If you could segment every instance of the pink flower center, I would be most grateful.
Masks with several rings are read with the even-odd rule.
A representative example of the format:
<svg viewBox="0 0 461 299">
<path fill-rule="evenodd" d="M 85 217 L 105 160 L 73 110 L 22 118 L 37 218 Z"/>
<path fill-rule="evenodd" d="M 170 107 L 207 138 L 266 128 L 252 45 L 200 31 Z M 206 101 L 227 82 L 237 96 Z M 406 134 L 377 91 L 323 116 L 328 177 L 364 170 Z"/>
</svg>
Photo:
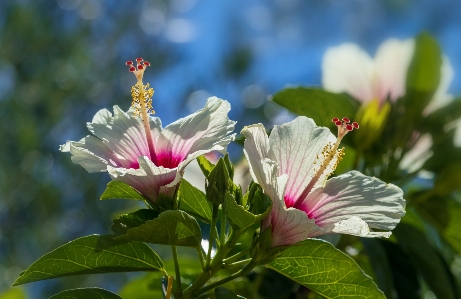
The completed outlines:
<svg viewBox="0 0 461 299">
<path fill-rule="evenodd" d="M 170 169 L 178 167 L 179 164 L 183 161 L 185 157 L 182 155 L 170 152 L 162 152 L 155 155 L 153 158 L 153 161 L 156 166 L 162 166 L 166 168 L 170 168 Z"/>
</svg>

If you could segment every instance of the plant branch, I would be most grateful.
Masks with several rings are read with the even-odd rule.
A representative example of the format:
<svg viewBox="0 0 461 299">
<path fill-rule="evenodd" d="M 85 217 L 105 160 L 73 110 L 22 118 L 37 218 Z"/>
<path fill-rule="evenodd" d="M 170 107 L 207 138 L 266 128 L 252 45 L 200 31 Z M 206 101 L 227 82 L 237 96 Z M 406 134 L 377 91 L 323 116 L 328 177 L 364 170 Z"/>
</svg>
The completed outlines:
<svg viewBox="0 0 461 299">
<path fill-rule="evenodd" d="M 221 285 L 239 277 L 243 276 L 247 274 L 258 264 L 254 263 L 256 262 L 250 261 L 250 263 L 246 265 L 246 267 L 231 275 L 223 279 L 204 287 L 193 293 L 196 296 L 215 288 Z"/>
<path fill-rule="evenodd" d="M 210 269 L 211 255 L 213 242 L 215 238 L 217 218 L 218 214 L 218 205 L 213 205 L 212 219 L 211 221 L 210 234 L 208 252 L 206 258 L 206 269 Z"/>
<path fill-rule="evenodd" d="M 172 245 L 172 250 L 174 262 L 175 268 L 175 272 L 177 281 L 178 293 L 180 297 L 182 294 L 181 278 L 180 273 L 179 263 L 178 259 L 177 250 L 176 246 Z"/>
</svg>

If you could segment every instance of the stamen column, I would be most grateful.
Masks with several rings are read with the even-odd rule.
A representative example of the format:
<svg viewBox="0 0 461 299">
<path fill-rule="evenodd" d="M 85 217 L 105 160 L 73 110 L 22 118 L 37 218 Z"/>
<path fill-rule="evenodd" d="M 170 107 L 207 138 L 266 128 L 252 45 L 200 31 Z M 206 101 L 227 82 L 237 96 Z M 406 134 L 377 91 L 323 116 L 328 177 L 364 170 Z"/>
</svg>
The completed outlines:
<svg viewBox="0 0 461 299">
<path fill-rule="evenodd" d="M 151 97 L 153 93 L 152 89 L 149 90 L 149 84 L 146 85 L 148 86 L 144 86 L 142 81 L 145 67 L 150 66 L 149 62 L 145 61 L 141 58 L 136 58 L 137 66 L 133 66 L 133 61 L 128 61 L 126 65 L 130 66 L 129 71 L 134 73 L 137 79 L 137 88 L 132 89 L 133 103 L 133 107 L 136 102 L 140 107 L 134 107 L 137 109 L 136 114 L 138 115 L 140 114 L 142 119 L 149 150 L 149 157 L 152 161 L 155 152 L 152 135 L 149 122 L 148 108 L 150 108 L 151 104 L 147 107 L 151 100 Z M 151 94 L 146 94 L 146 87 L 147 87 Z M 140 112 L 138 109 L 140 108 Z"/>
</svg>

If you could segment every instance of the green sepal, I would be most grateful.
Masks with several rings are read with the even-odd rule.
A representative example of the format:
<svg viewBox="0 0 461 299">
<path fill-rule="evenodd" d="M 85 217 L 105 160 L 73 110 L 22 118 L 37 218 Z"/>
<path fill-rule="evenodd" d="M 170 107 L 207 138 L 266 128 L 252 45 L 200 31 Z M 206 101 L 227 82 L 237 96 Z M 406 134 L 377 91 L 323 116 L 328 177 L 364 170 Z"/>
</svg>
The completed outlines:
<svg viewBox="0 0 461 299">
<path fill-rule="evenodd" d="M 114 199 L 122 199 L 139 200 L 143 201 L 148 199 L 143 196 L 136 190 L 129 185 L 123 182 L 119 181 L 110 181 L 107 186 L 100 198 L 101 200 Z"/>
<path fill-rule="evenodd" d="M 275 260 L 283 251 L 290 246 L 280 246 L 272 248 L 272 229 L 269 225 L 261 234 L 260 230 L 256 231 L 250 249 L 249 254 L 252 259 L 256 264 L 263 265 L 267 264 Z"/>
<path fill-rule="evenodd" d="M 49 299 L 123 299 L 123 298 L 111 292 L 104 289 L 98 288 L 77 288 L 79 289 L 74 289 L 63 291 L 57 294 L 50 297 Z"/>
<path fill-rule="evenodd" d="M 14 286 L 30 282 L 73 275 L 119 272 L 148 271 L 163 271 L 163 263 L 159 257 L 150 247 L 143 243 L 139 242 L 130 242 L 118 240 L 114 240 L 111 235 L 104 236 L 96 235 L 92 235 L 77 239 L 59 247 L 43 256 L 36 261 L 24 271 L 20 275 L 14 283 Z"/>
<path fill-rule="evenodd" d="M 114 232 L 114 237 L 126 234 L 128 229 L 134 228 L 139 226 L 145 223 L 146 221 L 155 219 L 159 216 L 160 212 L 150 209 L 141 209 L 132 213 L 120 215 L 118 219 L 113 219 L 113 224 L 110 229 Z"/>
<path fill-rule="evenodd" d="M 376 139 L 380 138 L 381 134 L 387 123 L 387 119 L 391 109 L 391 106 L 389 102 L 385 102 L 381 104 L 377 99 L 362 105 L 358 111 L 355 117 L 355 121 L 360 124 L 360 130 L 355 131 L 353 137 L 354 141 L 354 145 L 359 149 L 363 150 L 368 148 Z"/>
<path fill-rule="evenodd" d="M 225 199 L 227 207 L 227 215 L 229 222 L 234 229 L 239 230 L 243 230 L 259 222 L 265 218 L 269 214 L 272 207 L 272 202 L 269 197 L 262 193 L 258 193 L 258 198 L 253 198 L 250 200 L 255 202 L 254 204 L 246 207 L 239 205 L 231 194 L 227 192 L 225 196 Z"/>
<path fill-rule="evenodd" d="M 139 226 L 134 228 L 128 229 L 126 234 L 116 237 L 116 239 L 138 241 L 156 244 L 171 245 L 193 247 L 198 247 L 201 243 L 201 230 L 196 220 L 185 212 L 177 210 L 169 210 L 161 213 L 156 219 L 150 220 Z"/>
<path fill-rule="evenodd" d="M 226 164 L 223 158 L 220 158 L 215 166 L 207 178 L 206 193 L 207 200 L 214 205 L 218 205 L 224 202 L 225 195 L 229 188 L 229 184 L 230 178 L 229 173 L 227 169 Z"/>
</svg>

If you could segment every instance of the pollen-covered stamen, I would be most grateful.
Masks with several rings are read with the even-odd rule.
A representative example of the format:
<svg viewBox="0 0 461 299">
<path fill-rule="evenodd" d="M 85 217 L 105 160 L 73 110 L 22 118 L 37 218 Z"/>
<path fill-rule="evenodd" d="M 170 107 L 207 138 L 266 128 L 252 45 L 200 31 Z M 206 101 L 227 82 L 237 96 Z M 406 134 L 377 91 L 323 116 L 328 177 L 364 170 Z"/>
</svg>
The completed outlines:
<svg viewBox="0 0 461 299">
<path fill-rule="evenodd" d="M 131 92 L 133 101 L 131 106 L 134 108 L 134 112 L 135 116 L 141 116 L 143 123 L 150 154 L 151 158 L 155 153 L 153 144 L 152 135 L 149 123 L 149 113 L 155 113 L 152 107 L 152 98 L 154 91 L 149 84 L 144 85 L 142 80 L 144 72 L 146 67 L 150 66 L 150 63 L 144 62 L 142 58 L 136 58 L 136 68 L 131 61 L 126 62 L 126 65 L 130 66 L 129 71 L 134 73 L 138 82 L 132 87 Z"/>
<path fill-rule="evenodd" d="M 350 121 L 346 116 L 341 121 L 337 118 L 333 118 L 332 120 L 338 128 L 338 136 L 335 144 L 329 143 L 324 147 L 320 155 L 316 158 L 324 161 L 319 168 L 315 170 L 315 174 L 311 180 L 297 200 L 294 206 L 299 205 L 310 192 L 317 182 L 323 175 L 325 180 L 329 176 L 333 174 L 337 166 L 342 159 L 345 154 L 345 148 L 338 149 L 341 141 L 344 136 L 350 131 L 354 129 L 358 129 L 359 125 L 356 121 L 349 125 Z"/>
</svg>

